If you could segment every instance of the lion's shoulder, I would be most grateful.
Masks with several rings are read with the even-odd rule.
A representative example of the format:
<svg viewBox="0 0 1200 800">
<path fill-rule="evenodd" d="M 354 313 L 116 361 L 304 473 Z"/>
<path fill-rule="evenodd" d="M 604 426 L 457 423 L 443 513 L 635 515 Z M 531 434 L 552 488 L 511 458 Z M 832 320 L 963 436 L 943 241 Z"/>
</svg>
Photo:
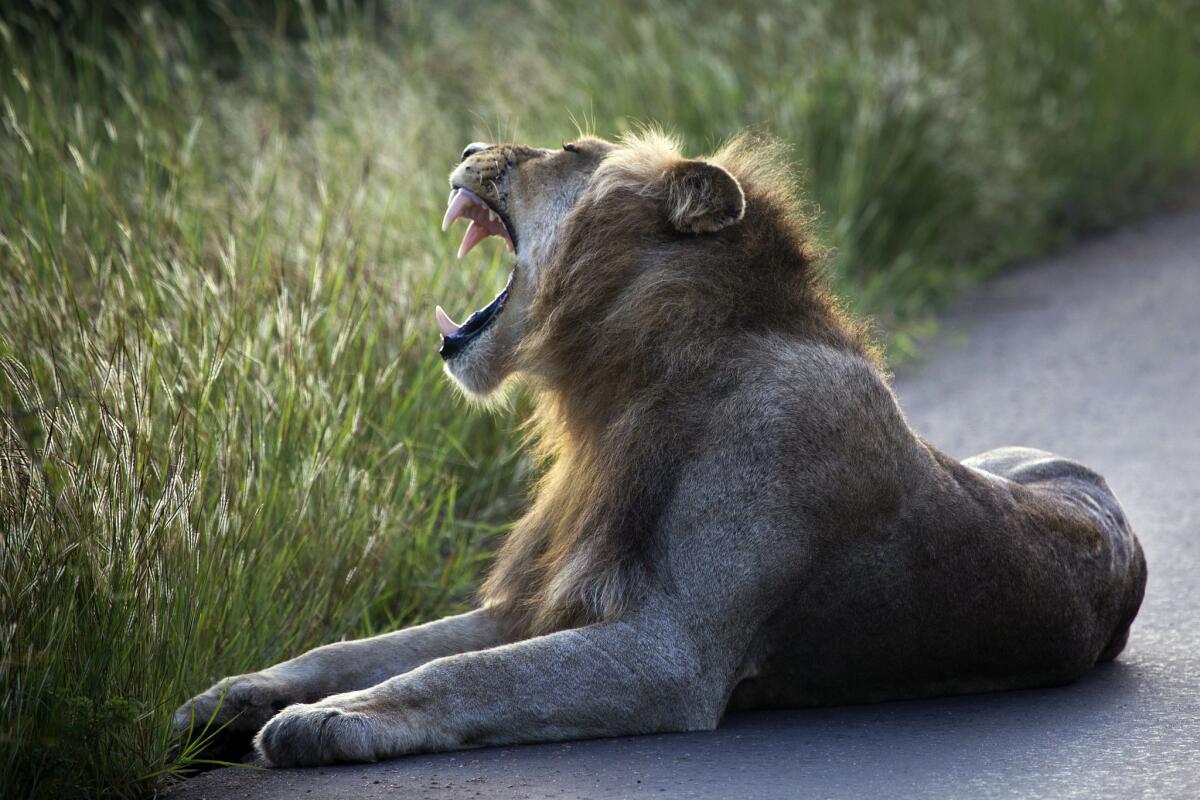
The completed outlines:
<svg viewBox="0 0 1200 800">
<path fill-rule="evenodd" d="M 863 497 L 903 492 L 895 464 L 916 461 L 913 454 L 919 445 L 904 419 L 886 377 L 867 357 L 823 344 L 766 340 L 731 371 L 737 378 L 719 398 L 714 398 L 706 427 L 697 438 L 688 467 L 681 475 L 680 486 L 692 494 L 710 498 L 713 506 L 750 508 L 788 519 L 808 505 L 825 503 L 836 494 Z"/>
<path fill-rule="evenodd" d="M 723 411 L 716 416 L 721 428 L 731 423 L 746 433 L 787 437 L 789 431 L 825 439 L 854 433 L 854 426 L 870 425 L 908 432 L 888 379 L 868 355 L 827 344 L 772 335 L 760 335 L 753 338 L 741 349 L 744 354 L 732 369 L 738 377 L 722 401 Z"/>
</svg>

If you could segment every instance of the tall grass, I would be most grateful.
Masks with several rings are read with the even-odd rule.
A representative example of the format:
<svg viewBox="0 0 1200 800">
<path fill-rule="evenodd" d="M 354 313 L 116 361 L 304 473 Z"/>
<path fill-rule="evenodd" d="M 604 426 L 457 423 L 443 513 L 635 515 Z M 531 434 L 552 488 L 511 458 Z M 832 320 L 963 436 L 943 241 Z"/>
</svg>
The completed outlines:
<svg viewBox="0 0 1200 800">
<path fill-rule="evenodd" d="M 315 644 L 426 618 L 466 603 L 493 536 L 518 510 L 526 466 L 516 449 L 521 400 L 498 419 L 465 409 L 441 377 L 430 311 L 435 300 L 461 312 L 482 304 L 502 282 L 503 254 L 489 245 L 460 267 L 438 228 L 447 174 L 463 142 L 512 137 L 550 145 L 575 134 L 573 120 L 609 136 L 648 119 L 675 129 L 696 152 L 751 124 L 788 138 L 821 218 L 836 280 L 857 306 L 881 317 L 897 348 L 931 306 L 989 270 L 1150 206 L 1200 159 L 1199 13 L 1193 4 L 1023 0 L 1000 4 L 773 2 L 748 10 L 709 0 L 678 4 L 555 2 L 313 6 L 279 1 L 266 16 L 239 16 L 229 5 L 196 3 L 173 17 L 148 7 L 108 27 L 86 12 L 55 30 L 19 13 L 1 23 L 0 108 L 0 776 L 1 796 L 141 795 L 188 764 L 170 749 L 169 711 L 219 676 L 265 665 Z"/>
</svg>

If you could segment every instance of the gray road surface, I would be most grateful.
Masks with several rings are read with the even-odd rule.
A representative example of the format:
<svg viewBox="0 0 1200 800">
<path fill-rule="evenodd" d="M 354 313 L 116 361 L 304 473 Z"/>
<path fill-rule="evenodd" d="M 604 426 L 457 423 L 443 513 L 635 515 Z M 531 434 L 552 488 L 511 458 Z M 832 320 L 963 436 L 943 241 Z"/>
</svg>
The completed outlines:
<svg viewBox="0 0 1200 800">
<path fill-rule="evenodd" d="M 913 427 L 957 457 L 1005 444 L 1031 445 L 1080 459 L 1102 472 L 1127 509 L 1148 555 L 1148 593 L 1125 654 L 1071 687 L 834 709 L 731 715 L 716 732 L 493 749 L 408 758 L 378 765 L 287 771 L 218 770 L 188 782 L 174 795 L 179 800 L 242 798 L 734 798 L 1200 798 L 1200 210 L 1175 214 L 1090 241 L 1060 256 L 1016 270 L 965 298 L 945 322 L 946 335 L 925 364 L 903 372 L 896 385 Z"/>
</svg>

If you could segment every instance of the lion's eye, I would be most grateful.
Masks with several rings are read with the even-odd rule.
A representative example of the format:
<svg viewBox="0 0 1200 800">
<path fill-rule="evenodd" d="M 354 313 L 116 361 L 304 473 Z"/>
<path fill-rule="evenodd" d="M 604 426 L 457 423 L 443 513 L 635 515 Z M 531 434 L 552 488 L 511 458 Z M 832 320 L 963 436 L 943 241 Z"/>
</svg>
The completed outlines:
<svg viewBox="0 0 1200 800">
<path fill-rule="evenodd" d="M 578 153 L 579 151 L 578 147 L 572 143 L 563 143 L 561 148 L 565 151 L 574 153 Z"/>
</svg>

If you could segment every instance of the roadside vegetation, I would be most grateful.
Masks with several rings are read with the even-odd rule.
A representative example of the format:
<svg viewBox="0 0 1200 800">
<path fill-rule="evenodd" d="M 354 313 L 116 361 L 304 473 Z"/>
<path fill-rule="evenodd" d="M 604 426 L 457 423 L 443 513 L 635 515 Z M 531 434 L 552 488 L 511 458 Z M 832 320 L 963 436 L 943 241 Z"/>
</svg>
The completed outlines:
<svg viewBox="0 0 1200 800">
<path fill-rule="evenodd" d="M 992 270 L 1152 207 L 1200 165 L 1200 11 L 1191 1 L 1021 0 L 1005 3 L 903 2 L 722 2 L 320 3 L 186 2 L 175 14 L 149 3 L 101 13 L 80 0 L 59 12 L 15 11 L 0 21 L 0 786 L 0 796 L 141 796 L 189 767 L 191 754 L 172 750 L 168 718 L 176 705 L 220 676 L 263 666 L 317 644 L 451 612 L 466 603 L 496 535 L 518 513 L 529 466 L 519 453 L 521 396 L 495 417 L 467 408 L 441 376 L 433 303 L 459 316 L 489 300 L 504 280 L 504 255 L 494 241 L 456 263 L 457 239 L 439 232 L 449 171 L 466 141 L 503 139 L 555 145 L 583 128 L 611 137 L 641 122 L 661 122 L 699 154 L 748 125 L 786 138 L 813 205 L 833 278 L 856 309 L 876 316 L 895 356 L 908 356 L 937 303 Z"/>
</svg>

